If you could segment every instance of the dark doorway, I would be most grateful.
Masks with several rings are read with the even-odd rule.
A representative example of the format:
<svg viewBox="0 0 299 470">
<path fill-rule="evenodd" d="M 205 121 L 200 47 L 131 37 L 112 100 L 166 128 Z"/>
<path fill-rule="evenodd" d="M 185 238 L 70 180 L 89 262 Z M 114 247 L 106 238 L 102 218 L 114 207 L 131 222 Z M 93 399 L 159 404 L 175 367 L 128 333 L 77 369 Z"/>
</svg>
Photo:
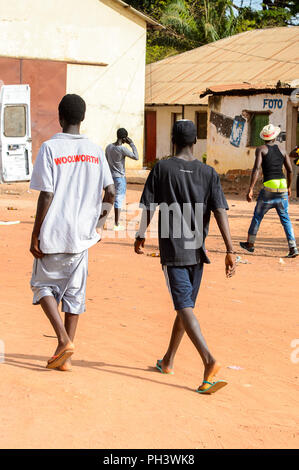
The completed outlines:
<svg viewBox="0 0 299 470">
<path fill-rule="evenodd" d="M 145 163 L 150 162 L 152 162 L 156 160 L 156 111 L 150 111 L 146 110 L 145 113 Z"/>
</svg>

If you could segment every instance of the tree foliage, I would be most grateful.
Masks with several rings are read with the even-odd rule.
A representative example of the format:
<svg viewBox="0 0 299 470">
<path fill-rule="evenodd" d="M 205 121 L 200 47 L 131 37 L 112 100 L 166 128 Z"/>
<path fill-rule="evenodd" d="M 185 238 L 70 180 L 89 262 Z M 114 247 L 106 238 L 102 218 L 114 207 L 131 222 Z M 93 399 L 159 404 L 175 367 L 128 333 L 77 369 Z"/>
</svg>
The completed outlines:
<svg viewBox="0 0 299 470">
<path fill-rule="evenodd" d="M 243 6 L 243 2 L 235 4 L 233 0 L 125 0 L 133 7 L 151 16 L 165 26 L 165 30 L 149 30 L 147 42 L 147 63 L 153 62 L 178 53 L 248 30 L 279 26 L 287 26 L 298 23 L 299 4 L 298 0 L 291 1 L 277 0 L 264 0 L 259 9 L 255 10 L 249 6 Z"/>
</svg>

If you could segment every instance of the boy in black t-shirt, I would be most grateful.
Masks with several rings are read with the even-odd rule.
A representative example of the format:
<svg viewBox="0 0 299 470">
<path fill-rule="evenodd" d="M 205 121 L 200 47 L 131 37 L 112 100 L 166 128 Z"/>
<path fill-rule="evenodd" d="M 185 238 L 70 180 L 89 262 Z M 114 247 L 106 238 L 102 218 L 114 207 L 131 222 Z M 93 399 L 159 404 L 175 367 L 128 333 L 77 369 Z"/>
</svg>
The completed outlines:
<svg viewBox="0 0 299 470">
<path fill-rule="evenodd" d="M 226 246 L 225 268 L 227 277 L 231 277 L 235 272 L 235 263 L 232 244 L 226 211 L 228 206 L 221 187 L 219 176 L 213 168 L 198 161 L 192 154 L 193 145 L 196 141 L 196 129 L 193 122 L 188 120 L 180 120 L 173 125 L 173 142 L 176 146 L 176 155 L 166 160 L 162 160 L 156 164 L 148 176 L 140 202 L 144 208 L 139 231 L 136 235 L 135 246 L 135 252 L 141 255 L 145 240 L 145 232 L 154 213 L 155 208 L 159 204 L 159 243 L 161 262 L 169 290 L 171 294 L 177 315 L 174 324 L 168 349 L 162 360 L 157 361 L 156 367 L 160 372 L 169 374 L 173 373 L 173 364 L 175 355 L 185 331 L 195 346 L 201 357 L 204 364 L 204 376 L 203 381 L 197 391 L 206 394 L 214 393 L 228 383 L 224 381 L 213 381 L 214 377 L 220 368 L 220 364 L 211 354 L 201 332 L 199 323 L 193 312 L 202 276 L 204 263 L 210 263 L 205 250 L 204 244 L 208 231 L 211 211 L 213 211 L 219 228 Z"/>
</svg>

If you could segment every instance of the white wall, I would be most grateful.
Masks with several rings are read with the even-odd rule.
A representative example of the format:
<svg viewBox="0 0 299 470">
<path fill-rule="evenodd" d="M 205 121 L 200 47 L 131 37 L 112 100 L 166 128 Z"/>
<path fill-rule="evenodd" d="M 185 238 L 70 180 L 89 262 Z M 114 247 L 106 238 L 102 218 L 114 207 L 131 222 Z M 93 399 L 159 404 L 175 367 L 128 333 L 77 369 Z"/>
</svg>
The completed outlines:
<svg viewBox="0 0 299 470">
<path fill-rule="evenodd" d="M 67 92 L 80 94 L 85 100 L 87 104 L 86 118 L 82 126 L 82 132 L 86 133 L 90 138 L 104 147 L 110 142 L 115 141 L 117 127 L 127 128 L 138 149 L 140 156 L 139 162 L 128 161 L 128 167 L 141 168 L 143 161 L 144 91 L 145 81 L 146 22 L 112 0 L 9 0 L 0 0 L 0 56 L 40 59 L 99 64 L 106 63 L 107 67 L 99 65 L 67 65 Z"/>
<path fill-rule="evenodd" d="M 182 106 L 151 106 L 145 109 L 156 111 L 157 139 L 157 151 L 156 155 L 158 159 L 172 154 L 171 134 L 172 124 L 172 113 L 178 113 L 180 119 L 182 116 Z M 207 109 L 202 106 L 189 106 L 185 105 L 184 110 L 184 118 L 192 120 L 196 125 L 195 112 L 198 111 L 202 111 Z M 194 148 L 194 155 L 201 160 L 202 156 L 206 151 L 206 140 L 198 140 Z"/>
<path fill-rule="evenodd" d="M 199 111 L 207 111 L 207 107 L 199 106 L 201 107 L 189 106 L 185 106 L 185 119 L 189 119 L 193 121 L 196 125 L 196 115 L 195 113 Z M 200 160 L 202 160 L 202 156 L 206 153 L 207 145 L 207 140 L 205 139 L 198 139 L 196 144 L 194 147 L 194 155 Z"/>
</svg>

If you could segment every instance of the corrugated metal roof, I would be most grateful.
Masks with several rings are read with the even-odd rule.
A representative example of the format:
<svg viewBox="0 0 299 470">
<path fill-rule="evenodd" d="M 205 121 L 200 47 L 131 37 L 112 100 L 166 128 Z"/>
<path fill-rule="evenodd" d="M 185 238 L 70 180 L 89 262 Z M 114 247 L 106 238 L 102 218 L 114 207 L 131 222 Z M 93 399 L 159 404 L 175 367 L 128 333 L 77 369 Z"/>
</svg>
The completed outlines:
<svg viewBox="0 0 299 470">
<path fill-rule="evenodd" d="M 274 87 L 278 81 L 289 83 L 299 77 L 299 26 L 281 27 L 249 31 L 205 45 L 187 52 L 150 64 L 146 65 L 146 97 L 145 101 L 147 105 L 160 104 L 207 104 L 207 97 L 199 98 L 200 94 L 208 88 L 219 85 L 243 84 L 261 88 Z"/>
</svg>

